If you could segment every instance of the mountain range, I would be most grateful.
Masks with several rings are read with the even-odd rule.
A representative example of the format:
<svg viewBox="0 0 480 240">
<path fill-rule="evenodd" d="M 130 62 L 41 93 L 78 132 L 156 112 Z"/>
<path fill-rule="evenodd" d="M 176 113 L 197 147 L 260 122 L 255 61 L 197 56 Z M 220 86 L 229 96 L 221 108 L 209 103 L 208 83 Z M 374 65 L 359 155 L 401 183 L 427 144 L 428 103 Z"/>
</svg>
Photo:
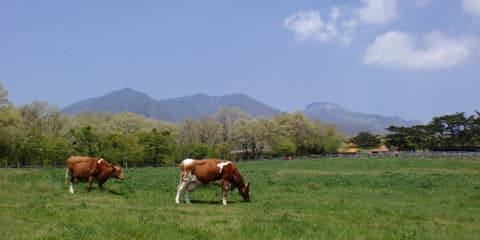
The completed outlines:
<svg viewBox="0 0 480 240">
<path fill-rule="evenodd" d="M 211 116 L 224 107 L 228 108 L 234 107 L 250 114 L 255 117 L 271 117 L 283 112 L 260 102 L 244 94 L 238 93 L 221 96 L 212 96 L 205 94 L 197 94 L 176 98 L 160 100 L 154 99 L 143 93 L 130 88 L 126 88 L 98 97 L 92 98 L 77 102 L 62 109 L 63 114 L 74 115 L 85 111 L 94 112 L 119 112 L 126 111 L 165 121 L 175 122 L 179 122 L 186 118 L 197 118 L 207 116 Z M 336 125 L 338 129 L 349 135 L 353 135 L 359 132 L 364 131 L 379 134 L 387 133 L 385 128 L 391 125 L 402 126 L 410 126 L 422 123 L 418 121 L 407 121 L 397 117 L 389 117 L 373 114 L 353 112 L 335 104 L 319 102 L 308 105 L 304 110 L 304 114 L 313 120 L 319 120 L 323 122 Z"/>
<path fill-rule="evenodd" d="M 130 88 L 126 88 L 98 97 L 92 98 L 75 103 L 62 109 L 63 114 L 74 115 L 85 111 L 96 112 L 119 112 L 126 111 L 165 121 L 175 122 L 179 122 L 186 118 L 197 118 L 205 116 L 210 116 L 214 114 L 223 107 L 228 108 L 235 107 L 256 117 L 270 117 L 283 112 L 268 106 L 246 95 L 238 93 L 229 95 L 219 96 L 210 96 L 206 94 L 196 94 L 177 98 L 161 100 L 156 100 L 143 93 Z"/>
<path fill-rule="evenodd" d="M 317 103 L 313 103 L 307 106 L 303 112 L 307 116 L 311 119 L 315 119 L 336 125 L 337 128 L 348 135 L 354 135 L 359 132 L 367 132 L 379 134 L 383 134 L 387 133 L 386 128 L 392 125 L 399 126 L 410 126 L 422 124 L 422 122 L 415 120 L 405 120 L 399 117 L 390 117 L 374 114 L 354 112 L 332 103 L 322 102 Z"/>
</svg>

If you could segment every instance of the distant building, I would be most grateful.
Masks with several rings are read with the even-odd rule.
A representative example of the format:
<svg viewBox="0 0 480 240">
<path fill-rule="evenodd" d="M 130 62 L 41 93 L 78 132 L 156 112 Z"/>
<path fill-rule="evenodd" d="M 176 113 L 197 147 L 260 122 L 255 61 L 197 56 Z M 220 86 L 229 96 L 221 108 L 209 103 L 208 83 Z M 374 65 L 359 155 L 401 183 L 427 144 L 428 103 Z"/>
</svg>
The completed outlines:
<svg viewBox="0 0 480 240">
<path fill-rule="evenodd" d="M 349 143 L 339 149 L 339 153 L 344 154 L 350 154 L 365 153 L 369 153 L 374 154 L 381 153 L 390 152 L 390 149 L 383 145 L 379 147 L 370 149 L 361 149 L 357 147 L 353 144 Z"/>
<path fill-rule="evenodd" d="M 365 150 L 369 153 L 373 153 L 374 154 L 379 153 L 383 153 L 388 152 L 391 150 L 387 148 L 387 147 L 383 145 L 381 146 L 376 148 Z"/>
</svg>

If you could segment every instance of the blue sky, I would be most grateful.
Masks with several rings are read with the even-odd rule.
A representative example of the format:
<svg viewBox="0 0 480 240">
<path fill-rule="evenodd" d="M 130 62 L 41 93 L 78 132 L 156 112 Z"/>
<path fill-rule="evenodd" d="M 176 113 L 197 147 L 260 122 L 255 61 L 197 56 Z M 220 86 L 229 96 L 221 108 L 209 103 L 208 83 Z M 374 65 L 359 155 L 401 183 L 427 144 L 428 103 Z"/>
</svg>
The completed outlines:
<svg viewBox="0 0 480 240">
<path fill-rule="evenodd" d="M 464 111 L 471 113 L 480 107 L 480 0 L 437 1 L 427 0 L 259 1 L 64 1 L 0 1 L 0 81 L 9 91 L 9 100 L 18 105 L 38 100 L 64 107 L 74 102 L 127 87 L 133 88 L 157 99 L 173 98 L 198 93 L 204 93 L 217 96 L 234 93 L 244 93 L 275 108 L 286 111 L 301 111 L 310 103 L 324 101 L 336 103 L 350 110 L 427 121 L 436 116 Z"/>
</svg>

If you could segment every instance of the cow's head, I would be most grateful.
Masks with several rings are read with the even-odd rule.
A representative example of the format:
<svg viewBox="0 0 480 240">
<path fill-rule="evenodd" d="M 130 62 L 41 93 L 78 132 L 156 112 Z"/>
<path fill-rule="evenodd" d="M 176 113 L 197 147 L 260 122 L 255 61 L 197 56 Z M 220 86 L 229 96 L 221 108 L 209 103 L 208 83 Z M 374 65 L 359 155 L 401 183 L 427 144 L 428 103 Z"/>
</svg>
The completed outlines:
<svg viewBox="0 0 480 240">
<path fill-rule="evenodd" d="M 239 188 L 240 194 L 243 198 L 245 201 L 250 202 L 249 188 L 250 184 L 251 183 L 247 183 L 245 184 L 241 187 Z"/>
<path fill-rule="evenodd" d="M 124 178 L 123 167 L 120 165 L 114 165 L 113 168 L 114 168 L 113 177 L 114 177 L 120 180 L 124 180 Z"/>
</svg>

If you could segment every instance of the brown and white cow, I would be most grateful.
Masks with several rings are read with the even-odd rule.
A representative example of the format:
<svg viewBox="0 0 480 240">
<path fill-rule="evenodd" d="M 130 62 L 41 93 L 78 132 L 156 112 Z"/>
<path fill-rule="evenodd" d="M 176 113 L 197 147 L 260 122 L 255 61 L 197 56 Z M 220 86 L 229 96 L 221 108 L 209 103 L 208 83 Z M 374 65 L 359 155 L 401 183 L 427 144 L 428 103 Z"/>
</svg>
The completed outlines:
<svg viewBox="0 0 480 240">
<path fill-rule="evenodd" d="M 103 184 L 112 176 L 120 180 L 124 180 L 123 167 L 119 165 L 113 165 L 101 158 L 97 158 L 76 156 L 72 156 L 67 159 L 66 163 L 67 167 L 66 172 L 65 179 L 69 184 L 69 192 L 74 194 L 73 184 L 76 180 L 81 181 L 88 181 L 88 189 L 90 192 L 93 181 L 97 181 L 100 188 L 102 188 Z"/>
<path fill-rule="evenodd" d="M 181 192 L 185 192 L 185 199 L 186 203 L 190 204 L 189 193 L 194 191 L 197 184 L 205 185 L 209 183 L 219 181 L 223 195 L 222 203 L 227 206 L 227 191 L 231 191 L 238 188 L 240 194 L 245 201 L 250 201 L 249 190 L 250 183 L 245 183 L 245 182 L 238 169 L 233 162 L 225 160 L 215 159 L 196 160 L 190 159 L 185 159 L 180 164 L 180 182 L 177 188 L 177 194 L 175 200 L 176 203 L 180 203 L 180 196 Z"/>
</svg>

